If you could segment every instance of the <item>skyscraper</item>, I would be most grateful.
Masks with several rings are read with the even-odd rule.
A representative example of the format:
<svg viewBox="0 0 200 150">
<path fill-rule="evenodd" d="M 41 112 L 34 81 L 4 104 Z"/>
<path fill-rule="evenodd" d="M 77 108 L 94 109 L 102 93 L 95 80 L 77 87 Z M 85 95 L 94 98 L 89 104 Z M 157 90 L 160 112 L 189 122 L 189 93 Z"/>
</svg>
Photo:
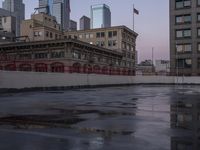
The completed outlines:
<svg viewBox="0 0 200 150">
<path fill-rule="evenodd" d="M 53 0 L 39 0 L 39 9 L 40 7 L 39 12 L 41 13 L 45 13 L 51 15 L 52 15 L 52 8 Z"/>
<path fill-rule="evenodd" d="M 111 12 L 109 6 L 108 6 L 104 4 L 98 4 L 100 5 L 95 5 L 91 6 L 91 27 L 94 28 L 101 28 L 110 27 L 111 25 Z"/>
<path fill-rule="evenodd" d="M 58 23 L 61 24 L 62 30 L 64 30 L 65 31 L 70 29 L 70 11 L 71 13 L 70 6 L 70 0 L 53 0 L 52 15 L 55 16 Z"/>
<path fill-rule="evenodd" d="M 171 71 L 172 75 L 182 75 L 186 76 L 195 75 L 200 75 L 200 23 L 199 25 L 200 19 L 200 0 L 170 0 L 170 63 Z"/>
<path fill-rule="evenodd" d="M 25 6 L 22 0 L 4 0 L 2 4 L 3 8 L 4 9 L 9 11 L 13 13 L 14 15 L 15 17 L 16 15 L 16 36 L 19 36 L 20 34 L 20 25 L 23 19 L 24 21 L 25 17 Z"/>
<path fill-rule="evenodd" d="M 77 22 L 73 20 L 70 20 L 70 31 L 76 31 L 77 29 Z"/>
<path fill-rule="evenodd" d="M 82 16 L 80 19 L 80 30 L 86 30 L 90 29 L 90 18 L 86 17 L 87 16 Z"/>
</svg>

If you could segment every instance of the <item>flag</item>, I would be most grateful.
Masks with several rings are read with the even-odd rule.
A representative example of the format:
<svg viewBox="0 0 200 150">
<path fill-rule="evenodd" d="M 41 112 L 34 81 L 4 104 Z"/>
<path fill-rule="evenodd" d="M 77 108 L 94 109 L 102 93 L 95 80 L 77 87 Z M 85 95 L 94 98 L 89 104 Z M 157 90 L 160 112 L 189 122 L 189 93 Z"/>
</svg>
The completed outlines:
<svg viewBox="0 0 200 150">
<path fill-rule="evenodd" d="M 138 15 L 139 15 L 139 11 L 138 10 L 134 8 L 134 13 Z"/>
</svg>

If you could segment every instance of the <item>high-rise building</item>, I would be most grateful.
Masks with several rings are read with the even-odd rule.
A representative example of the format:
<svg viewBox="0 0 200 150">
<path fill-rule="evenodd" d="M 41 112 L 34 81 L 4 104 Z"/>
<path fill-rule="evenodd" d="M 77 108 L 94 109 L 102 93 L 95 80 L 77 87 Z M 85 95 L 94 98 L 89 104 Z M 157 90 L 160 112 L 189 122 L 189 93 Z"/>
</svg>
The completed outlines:
<svg viewBox="0 0 200 150">
<path fill-rule="evenodd" d="M 70 29 L 70 11 L 71 13 L 70 6 L 70 0 L 53 0 L 52 15 L 55 16 L 58 23 L 61 24 L 62 30 L 64 30 L 65 31 Z"/>
<path fill-rule="evenodd" d="M 70 20 L 70 31 L 76 31 L 77 29 L 77 22 L 73 20 Z"/>
<path fill-rule="evenodd" d="M 86 30 L 90 29 L 90 18 L 89 18 L 86 16 L 82 16 L 80 19 L 80 30 Z"/>
<path fill-rule="evenodd" d="M 109 6 L 108 6 L 104 4 L 98 4 L 100 5 L 95 5 L 91 6 L 91 26 L 93 29 L 96 28 L 103 28 L 110 27 L 111 25 L 111 12 Z"/>
<path fill-rule="evenodd" d="M 39 9 L 40 7 L 39 12 L 41 13 L 45 13 L 51 15 L 52 14 L 52 10 L 53 0 L 39 0 Z"/>
<path fill-rule="evenodd" d="M 20 25 L 23 19 L 24 21 L 25 17 L 25 6 L 22 0 L 4 0 L 2 4 L 3 8 L 4 9 L 9 11 L 15 15 L 16 17 L 16 36 L 19 36 L 20 34 Z"/>
<path fill-rule="evenodd" d="M 200 0 L 170 0 L 170 53 L 171 73 L 174 75 L 200 75 L 200 22 Z"/>
</svg>

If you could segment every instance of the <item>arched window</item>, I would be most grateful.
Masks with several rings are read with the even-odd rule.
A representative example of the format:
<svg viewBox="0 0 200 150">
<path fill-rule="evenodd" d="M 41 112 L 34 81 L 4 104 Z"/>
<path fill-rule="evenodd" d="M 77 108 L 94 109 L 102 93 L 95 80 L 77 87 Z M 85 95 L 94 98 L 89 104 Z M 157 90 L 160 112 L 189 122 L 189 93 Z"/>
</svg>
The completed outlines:
<svg viewBox="0 0 200 150">
<path fill-rule="evenodd" d="M 9 64 L 5 66 L 5 70 L 10 71 L 16 71 L 16 65 L 14 64 Z"/>
<path fill-rule="evenodd" d="M 132 71 L 130 70 L 128 70 L 128 75 L 132 75 Z"/>
<path fill-rule="evenodd" d="M 124 74 L 122 75 L 127 75 L 128 73 L 127 69 L 124 68 L 122 72 Z"/>
<path fill-rule="evenodd" d="M 88 66 L 89 65 L 85 64 L 83 66 L 83 73 L 88 73 Z"/>
<path fill-rule="evenodd" d="M 111 67 L 110 69 L 110 73 L 111 75 L 115 75 L 115 68 Z"/>
<path fill-rule="evenodd" d="M 101 73 L 100 70 L 101 72 L 101 68 L 97 65 L 96 64 L 93 68 L 93 72 L 97 74 Z"/>
<path fill-rule="evenodd" d="M 121 72 L 120 68 L 117 68 L 116 73 L 118 75 L 122 74 L 121 73 Z"/>
<path fill-rule="evenodd" d="M 104 66 L 102 69 L 102 73 L 104 74 L 108 74 L 108 67 Z"/>
<path fill-rule="evenodd" d="M 32 68 L 30 64 L 20 64 L 19 67 L 19 71 L 32 71 Z"/>
<path fill-rule="evenodd" d="M 89 63 L 88 68 L 88 73 L 92 73 L 93 71 L 92 67 Z"/>
<path fill-rule="evenodd" d="M 81 72 L 81 64 L 80 63 L 77 63 L 73 64 L 72 68 L 72 72 L 79 73 Z"/>
<path fill-rule="evenodd" d="M 47 64 L 42 63 L 38 63 L 36 64 L 35 65 L 35 71 L 38 72 L 47 72 Z"/>
<path fill-rule="evenodd" d="M 57 63 L 52 63 L 51 66 L 51 72 L 58 72 L 63 73 L 64 71 L 64 64 L 63 63 L 55 62 Z"/>
</svg>

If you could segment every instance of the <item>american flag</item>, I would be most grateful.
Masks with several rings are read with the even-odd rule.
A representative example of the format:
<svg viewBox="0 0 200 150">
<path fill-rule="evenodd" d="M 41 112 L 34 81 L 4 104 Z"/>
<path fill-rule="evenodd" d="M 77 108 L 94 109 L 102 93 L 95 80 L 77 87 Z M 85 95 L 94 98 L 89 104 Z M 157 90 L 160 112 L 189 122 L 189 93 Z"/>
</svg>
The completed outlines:
<svg viewBox="0 0 200 150">
<path fill-rule="evenodd" d="M 134 10 L 133 10 L 135 14 L 139 15 L 139 11 L 138 10 L 134 8 Z"/>
</svg>

